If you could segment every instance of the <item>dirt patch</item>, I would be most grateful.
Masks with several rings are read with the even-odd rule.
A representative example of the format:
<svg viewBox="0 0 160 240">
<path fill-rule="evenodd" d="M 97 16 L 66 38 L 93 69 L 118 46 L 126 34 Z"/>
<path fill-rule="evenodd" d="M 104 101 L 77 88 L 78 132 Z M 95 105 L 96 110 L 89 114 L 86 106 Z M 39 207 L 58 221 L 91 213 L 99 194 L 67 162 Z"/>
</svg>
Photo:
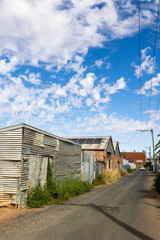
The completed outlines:
<svg viewBox="0 0 160 240">
<path fill-rule="evenodd" d="M 3 224 L 12 220 L 23 214 L 25 212 L 22 210 L 20 211 L 13 206 L 7 206 L 3 207 L 0 207 L 0 224 Z"/>
<path fill-rule="evenodd" d="M 48 206 L 44 207 L 45 208 L 33 209 L 28 209 L 26 208 L 18 210 L 18 209 L 14 207 L 16 206 L 8 205 L 9 206 L 1 207 L 0 208 L 0 225 L 3 224 L 4 224 L 13 220 L 21 216 L 27 215 L 38 212 L 45 210 Z"/>
</svg>

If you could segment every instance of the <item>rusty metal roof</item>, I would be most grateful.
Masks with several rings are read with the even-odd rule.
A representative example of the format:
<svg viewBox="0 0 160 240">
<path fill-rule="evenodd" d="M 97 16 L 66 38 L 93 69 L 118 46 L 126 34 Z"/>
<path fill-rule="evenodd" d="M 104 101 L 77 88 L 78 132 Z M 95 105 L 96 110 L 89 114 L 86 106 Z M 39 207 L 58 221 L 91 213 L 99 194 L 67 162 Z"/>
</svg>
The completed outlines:
<svg viewBox="0 0 160 240">
<path fill-rule="evenodd" d="M 19 124 L 13 125 L 8 127 L 0 128 L 0 133 L 2 133 L 6 131 L 10 131 L 15 130 L 21 128 L 27 128 L 31 130 L 36 131 L 36 132 L 44 134 L 48 136 L 53 137 L 59 140 L 60 140 L 74 144 L 80 146 L 80 144 L 72 141 L 66 138 L 60 137 L 53 134 L 37 128 L 24 123 Z"/>
<path fill-rule="evenodd" d="M 111 136 L 79 136 L 77 137 L 73 137 L 67 138 L 67 139 L 77 143 L 81 144 L 82 149 L 85 150 L 102 150 L 107 149 L 110 139 L 112 139 Z"/>
</svg>

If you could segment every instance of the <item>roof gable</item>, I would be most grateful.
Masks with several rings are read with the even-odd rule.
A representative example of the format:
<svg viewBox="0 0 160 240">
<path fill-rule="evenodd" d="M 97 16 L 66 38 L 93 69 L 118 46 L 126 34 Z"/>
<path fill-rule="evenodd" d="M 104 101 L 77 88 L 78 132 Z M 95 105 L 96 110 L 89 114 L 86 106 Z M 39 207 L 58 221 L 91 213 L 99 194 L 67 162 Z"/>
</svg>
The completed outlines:
<svg viewBox="0 0 160 240">
<path fill-rule="evenodd" d="M 114 148 L 112 139 L 111 136 L 109 140 L 106 148 L 107 152 L 114 153 Z"/>
<path fill-rule="evenodd" d="M 113 141 L 114 151 L 117 156 L 120 156 L 120 152 L 119 145 L 118 141 Z"/>
</svg>

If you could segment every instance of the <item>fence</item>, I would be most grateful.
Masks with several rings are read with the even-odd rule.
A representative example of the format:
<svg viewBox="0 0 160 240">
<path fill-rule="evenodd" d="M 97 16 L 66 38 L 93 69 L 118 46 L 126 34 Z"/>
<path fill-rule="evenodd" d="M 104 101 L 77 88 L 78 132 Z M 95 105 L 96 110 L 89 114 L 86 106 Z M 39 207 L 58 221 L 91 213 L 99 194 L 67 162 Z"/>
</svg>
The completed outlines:
<svg viewBox="0 0 160 240">
<path fill-rule="evenodd" d="M 97 160 L 92 152 L 93 151 L 85 151 L 85 153 L 83 153 L 82 171 L 82 180 L 85 181 L 89 181 L 91 184 L 95 178 L 97 178 L 98 175 L 104 172 L 105 167 L 105 163 L 103 162 L 101 162 Z"/>
</svg>

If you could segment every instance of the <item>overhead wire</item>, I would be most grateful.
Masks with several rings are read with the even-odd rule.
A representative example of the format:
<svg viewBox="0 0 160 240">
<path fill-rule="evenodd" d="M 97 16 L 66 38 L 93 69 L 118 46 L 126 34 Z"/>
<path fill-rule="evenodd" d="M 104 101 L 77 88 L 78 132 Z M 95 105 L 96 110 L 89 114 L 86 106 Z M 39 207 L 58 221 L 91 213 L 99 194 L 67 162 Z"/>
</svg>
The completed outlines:
<svg viewBox="0 0 160 240">
<path fill-rule="evenodd" d="M 133 136 L 129 141 L 125 142 L 119 142 L 122 144 L 127 144 L 131 142 L 135 137 L 137 132 L 137 130 L 136 130 Z"/>
<path fill-rule="evenodd" d="M 138 0 L 138 12 L 139 28 L 139 72 L 140 88 L 140 110 L 141 126 L 141 130 L 142 128 L 142 100 L 141 85 L 142 85 L 141 82 L 142 82 L 141 79 L 142 79 L 141 72 L 141 33 L 140 35 L 141 29 L 141 16 L 140 12 L 141 12 L 140 4 L 140 0 Z"/>
<path fill-rule="evenodd" d="M 153 121 L 152 127 L 152 129 L 156 121 L 159 108 L 160 102 L 160 96 L 159 98 L 156 110 L 155 117 Z"/>
<path fill-rule="evenodd" d="M 148 110 L 147 125 L 148 125 L 149 116 L 151 101 L 152 90 L 153 80 L 154 73 L 155 61 L 155 55 L 156 51 L 157 37 L 158 28 L 159 16 L 160 4 L 160 0 L 159 0 L 157 14 L 156 28 L 155 35 L 154 47 L 153 56 L 152 72 L 151 83 L 150 90 L 149 101 Z M 157 114 L 160 102 L 160 99 L 159 99 L 157 107 L 155 120 L 156 121 Z M 154 123 L 153 124 L 154 126 Z"/>
</svg>

